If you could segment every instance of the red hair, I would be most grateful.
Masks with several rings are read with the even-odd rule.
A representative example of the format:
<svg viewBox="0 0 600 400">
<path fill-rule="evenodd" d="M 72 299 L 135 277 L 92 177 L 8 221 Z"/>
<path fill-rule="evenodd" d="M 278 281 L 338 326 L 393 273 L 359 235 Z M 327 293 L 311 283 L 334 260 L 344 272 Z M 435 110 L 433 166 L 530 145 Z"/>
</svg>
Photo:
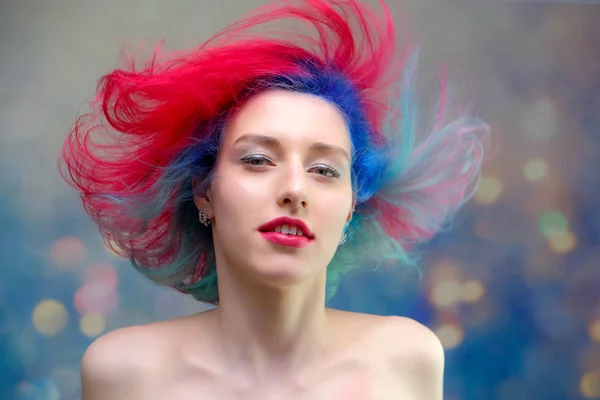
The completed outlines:
<svg viewBox="0 0 600 400">
<path fill-rule="evenodd" d="M 131 58 L 126 69 L 116 70 L 101 78 L 91 112 L 80 116 L 65 141 L 61 156 L 63 177 L 80 191 L 84 206 L 115 250 L 129 257 L 138 270 L 157 282 L 178 287 L 205 301 L 218 302 L 211 232 L 201 230 L 195 217 L 192 182 L 200 176 L 208 184 L 218 149 L 223 120 L 248 95 L 277 84 L 327 97 L 342 110 L 347 119 L 353 145 L 357 149 L 353 163 L 353 181 L 360 203 L 349 234 L 349 242 L 337 254 L 339 267 L 327 269 L 336 275 L 351 263 L 377 263 L 379 259 L 399 258 L 408 262 L 407 248 L 412 244 L 431 237 L 440 226 L 471 194 L 466 190 L 478 174 L 481 157 L 480 147 L 473 133 L 484 125 L 461 117 L 445 127 L 438 123 L 430 138 L 421 145 L 416 139 L 417 122 L 411 79 L 415 62 L 405 62 L 413 50 L 407 45 L 398 51 L 393 20 L 383 0 L 383 16 L 356 0 L 287 0 L 263 7 L 239 22 L 232 24 L 194 50 L 161 55 L 158 47 L 150 62 L 139 68 Z M 278 37 L 253 34 L 252 28 L 284 19 L 298 21 L 312 29 L 313 36 L 289 29 L 287 34 L 278 31 Z M 396 95 L 401 98 L 400 112 L 394 113 L 388 101 Z M 350 256 L 351 243 L 373 243 Z M 402 93 L 391 92 L 398 81 L 402 82 Z M 401 120 L 401 128 L 387 126 Z"/>
</svg>

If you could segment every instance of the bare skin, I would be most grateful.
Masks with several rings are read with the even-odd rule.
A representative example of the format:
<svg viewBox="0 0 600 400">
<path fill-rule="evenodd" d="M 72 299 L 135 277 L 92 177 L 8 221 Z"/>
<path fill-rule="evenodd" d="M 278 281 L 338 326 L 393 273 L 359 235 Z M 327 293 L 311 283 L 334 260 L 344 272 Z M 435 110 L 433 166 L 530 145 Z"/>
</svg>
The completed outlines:
<svg viewBox="0 0 600 400">
<path fill-rule="evenodd" d="M 416 322 L 398 317 L 382 317 L 325 309 L 326 268 L 336 251 L 345 225 L 351 220 L 355 204 L 352 192 L 350 163 L 351 143 L 344 118 L 335 107 L 324 100 L 310 95 L 281 91 L 270 91 L 255 96 L 238 111 L 227 128 L 209 190 L 195 198 L 197 209 L 208 211 L 213 236 L 219 284 L 219 306 L 213 310 L 185 318 L 118 330 L 101 337 L 88 348 L 82 362 L 83 400 L 223 399 L 297 400 L 339 399 L 382 400 L 389 399 L 442 400 L 443 353 L 440 343 L 432 332 Z M 315 236 L 308 246 L 297 248 L 272 243 L 260 234 L 259 227 L 280 216 L 302 219 Z"/>
<path fill-rule="evenodd" d="M 240 370 L 239 366 L 228 364 L 216 346 L 215 330 L 208 328 L 214 325 L 215 313 L 211 311 L 180 319 L 113 331 L 93 343 L 87 351 L 82 364 L 84 400 L 104 399 L 109 400 L 131 399 L 150 400 L 168 399 L 189 400 L 203 399 L 310 400 L 329 400 L 333 399 L 366 400 L 408 399 L 413 400 L 442 400 L 443 351 L 435 335 L 425 327 L 411 320 L 397 317 L 383 317 L 352 313 L 328 309 L 330 340 L 319 359 L 294 371 L 284 371 L 260 381 Z"/>
</svg>

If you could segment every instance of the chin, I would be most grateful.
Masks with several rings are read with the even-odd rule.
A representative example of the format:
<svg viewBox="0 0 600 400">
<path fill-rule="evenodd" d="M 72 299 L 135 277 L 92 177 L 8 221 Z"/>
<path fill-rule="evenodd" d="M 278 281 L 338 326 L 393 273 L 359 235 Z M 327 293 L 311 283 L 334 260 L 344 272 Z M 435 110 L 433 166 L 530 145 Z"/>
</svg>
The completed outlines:
<svg viewBox="0 0 600 400">
<path fill-rule="evenodd" d="M 289 286 L 301 283 L 319 277 L 320 272 L 326 273 L 324 269 L 323 271 L 318 271 L 313 268 L 307 267 L 307 263 L 293 262 L 287 261 L 289 262 L 274 263 L 273 260 L 268 263 L 262 263 L 258 268 L 252 268 L 252 273 L 256 276 L 257 280 L 264 282 L 269 285 L 284 286 Z"/>
</svg>

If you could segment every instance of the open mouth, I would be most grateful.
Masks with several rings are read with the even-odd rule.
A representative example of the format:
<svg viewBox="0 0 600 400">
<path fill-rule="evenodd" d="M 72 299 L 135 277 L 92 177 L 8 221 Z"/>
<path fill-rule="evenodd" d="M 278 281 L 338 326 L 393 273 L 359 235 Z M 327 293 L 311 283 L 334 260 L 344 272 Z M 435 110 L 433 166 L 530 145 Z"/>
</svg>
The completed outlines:
<svg viewBox="0 0 600 400">
<path fill-rule="evenodd" d="M 314 240 L 314 236 L 308 227 L 303 221 L 286 217 L 282 217 L 271 221 L 259 228 L 259 231 L 264 238 L 273 243 L 283 246 L 298 248 L 304 247 L 310 244 Z"/>
<path fill-rule="evenodd" d="M 295 226 L 292 226 L 284 224 L 274 228 L 272 231 L 290 235 L 304 236 L 304 234 L 301 229 Z"/>
<path fill-rule="evenodd" d="M 312 239 L 306 237 L 306 236 L 273 231 L 267 231 L 265 232 L 260 232 L 263 237 L 264 238 L 273 243 L 282 246 L 297 248 L 307 247 L 312 241 Z"/>
<path fill-rule="evenodd" d="M 285 235 L 294 236 L 299 236 L 304 237 L 308 239 L 314 239 L 314 236 L 310 230 L 306 223 L 301 220 L 287 217 L 280 217 L 269 222 L 260 227 L 259 230 L 261 232 L 273 232 L 280 233 Z"/>
</svg>

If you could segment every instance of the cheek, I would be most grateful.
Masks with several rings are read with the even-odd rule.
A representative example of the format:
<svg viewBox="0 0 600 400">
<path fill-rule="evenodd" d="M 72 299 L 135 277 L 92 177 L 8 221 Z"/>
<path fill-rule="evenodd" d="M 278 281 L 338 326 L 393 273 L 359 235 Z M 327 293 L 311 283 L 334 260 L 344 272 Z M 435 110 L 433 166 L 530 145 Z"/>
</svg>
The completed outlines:
<svg viewBox="0 0 600 400">
<path fill-rule="evenodd" d="M 218 217 L 221 221 L 232 223 L 235 227 L 254 214 L 255 210 L 259 209 L 261 204 L 264 204 L 264 198 L 266 195 L 266 190 L 257 185 L 250 180 L 237 178 L 233 176 L 224 175 L 216 178 L 213 182 L 213 196 L 215 217 Z"/>
<path fill-rule="evenodd" d="M 336 195 L 328 196 L 323 196 L 320 198 L 315 199 L 319 205 L 319 215 L 318 219 L 324 224 L 324 227 L 334 235 L 339 235 L 345 224 L 351 208 L 352 202 L 352 196 L 351 192 L 344 192 Z"/>
</svg>

